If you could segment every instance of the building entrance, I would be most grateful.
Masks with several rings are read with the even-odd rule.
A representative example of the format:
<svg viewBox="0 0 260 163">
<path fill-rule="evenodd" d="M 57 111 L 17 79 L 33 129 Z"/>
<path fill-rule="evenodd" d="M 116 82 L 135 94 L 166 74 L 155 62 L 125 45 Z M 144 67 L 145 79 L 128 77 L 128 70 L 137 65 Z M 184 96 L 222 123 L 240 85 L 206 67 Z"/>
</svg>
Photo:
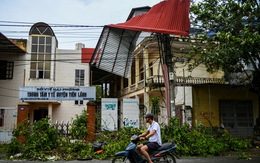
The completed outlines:
<svg viewBox="0 0 260 163">
<path fill-rule="evenodd" d="M 230 134 L 236 136 L 246 137 L 254 135 L 253 134 L 253 129 L 254 125 L 253 120 L 253 108 L 252 101 L 248 100 L 220 100 L 219 104 L 220 114 L 220 121 L 221 123 L 221 120 L 224 125 L 225 129 L 227 129 Z"/>
<path fill-rule="evenodd" d="M 37 121 L 47 117 L 48 115 L 48 109 L 44 107 L 40 107 L 39 109 L 34 110 L 34 121 Z"/>
</svg>

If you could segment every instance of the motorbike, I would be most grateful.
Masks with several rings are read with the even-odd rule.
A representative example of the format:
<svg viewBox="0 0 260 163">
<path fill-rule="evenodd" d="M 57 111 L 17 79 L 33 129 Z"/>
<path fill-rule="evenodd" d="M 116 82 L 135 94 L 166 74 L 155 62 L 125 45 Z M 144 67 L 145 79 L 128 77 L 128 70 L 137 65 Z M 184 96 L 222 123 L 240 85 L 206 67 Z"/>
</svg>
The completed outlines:
<svg viewBox="0 0 260 163">
<path fill-rule="evenodd" d="M 92 150 L 93 148 L 94 153 L 99 154 L 103 152 L 103 147 L 106 145 L 108 145 L 108 142 L 104 141 L 106 142 L 94 142 L 92 146 Z"/>
<path fill-rule="evenodd" d="M 112 163 L 118 163 L 116 162 L 127 163 L 147 163 L 147 161 L 145 157 L 140 154 L 136 147 L 137 147 L 137 143 L 141 140 L 140 139 L 137 135 L 133 135 L 131 138 L 131 141 L 123 151 L 118 151 L 120 152 L 115 153 L 113 158 Z M 150 157 L 153 162 L 159 163 L 176 163 L 176 158 L 180 159 L 176 153 L 176 151 L 177 145 L 173 143 L 169 142 L 161 145 L 162 146 L 155 151 L 153 151 L 149 152 Z"/>
</svg>

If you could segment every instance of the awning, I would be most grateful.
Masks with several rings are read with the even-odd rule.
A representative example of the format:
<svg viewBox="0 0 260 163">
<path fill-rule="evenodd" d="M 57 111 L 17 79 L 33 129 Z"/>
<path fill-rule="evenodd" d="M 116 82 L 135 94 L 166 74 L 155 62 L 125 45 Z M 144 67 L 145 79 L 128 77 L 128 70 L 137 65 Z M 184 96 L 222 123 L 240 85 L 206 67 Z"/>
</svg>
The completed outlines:
<svg viewBox="0 0 260 163">
<path fill-rule="evenodd" d="M 0 54 L 24 54 L 27 52 L 25 51 L 19 47 L 9 39 L 3 34 L 0 31 Z"/>
<path fill-rule="evenodd" d="M 170 34 L 179 35 L 183 35 L 187 36 L 189 33 L 190 25 L 189 18 L 189 14 L 190 0 L 167 0 L 159 3 L 152 7 L 147 13 L 136 16 L 129 20 L 124 23 L 106 25 L 103 30 L 100 37 L 97 45 L 95 49 L 94 54 L 91 60 L 92 64 L 96 63 L 96 67 L 103 70 L 126 78 L 130 77 L 131 73 L 131 66 L 133 57 L 133 53 L 136 43 L 138 37 L 142 31 L 155 33 Z"/>
</svg>

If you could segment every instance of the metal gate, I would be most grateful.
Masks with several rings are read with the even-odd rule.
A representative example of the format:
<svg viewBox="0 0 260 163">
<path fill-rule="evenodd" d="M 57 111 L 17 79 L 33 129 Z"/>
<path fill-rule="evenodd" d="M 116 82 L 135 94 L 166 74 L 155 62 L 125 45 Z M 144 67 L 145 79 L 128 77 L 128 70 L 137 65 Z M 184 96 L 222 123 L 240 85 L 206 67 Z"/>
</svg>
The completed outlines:
<svg viewBox="0 0 260 163">
<path fill-rule="evenodd" d="M 253 118 L 253 112 L 252 101 L 248 100 L 220 100 L 219 102 L 220 118 L 220 122 L 222 122 L 226 130 L 227 129 L 228 130 L 230 134 L 235 136 L 244 137 L 252 136 L 253 134 L 253 129 L 254 125 Z"/>
<path fill-rule="evenodd" d="M 12 138 L 13 138 L 12 133 L 12 132 L 16 125 L 17 121 L 17 109 L 14 107 L 0 107 L 0 144 L 5 143 L 10 143 Z"/>
</svg>

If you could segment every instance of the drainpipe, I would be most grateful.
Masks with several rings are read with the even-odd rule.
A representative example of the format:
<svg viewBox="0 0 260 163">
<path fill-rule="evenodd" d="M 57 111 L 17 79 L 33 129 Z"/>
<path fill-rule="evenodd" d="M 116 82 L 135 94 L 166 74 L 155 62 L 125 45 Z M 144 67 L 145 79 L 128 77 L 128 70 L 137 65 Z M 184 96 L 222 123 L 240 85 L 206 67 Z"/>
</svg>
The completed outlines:
<svg viewBox="0 0 260 163">
<path fill-rule="evenodd" d="M 184 80 L 183 87 L 183 92 L 184 96 L 182 97 L 184 98 L 183 103 L 182 116 L 183 122 L 182 126 L 184 124 L 187 124 L 186 119 L 186 109 L 185 111 L 186 106 L 185 108 L 186 102 L 186 95 L 185 88 L 186 90 L 185 86 L 186 84 L 185 75 L 185 71 L 183 68 L 183 80 L 184 78 L 183 82 Z"/>
</svg>

